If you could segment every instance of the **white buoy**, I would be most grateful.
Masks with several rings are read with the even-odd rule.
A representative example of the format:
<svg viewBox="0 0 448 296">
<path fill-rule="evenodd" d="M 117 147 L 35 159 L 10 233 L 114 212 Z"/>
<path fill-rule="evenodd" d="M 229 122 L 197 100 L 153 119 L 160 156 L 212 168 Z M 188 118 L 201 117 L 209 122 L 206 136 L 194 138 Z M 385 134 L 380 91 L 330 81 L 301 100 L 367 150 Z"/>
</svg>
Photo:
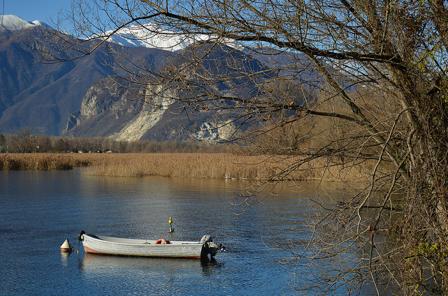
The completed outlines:
<svg viewBox="0 0 448 296">
<path fill-rule="evenodd" d="M 67 238 L 60 247 L 61 252 L 63 252 L 68 253 L 72 251 L 72 248 Z"/>
</svg>

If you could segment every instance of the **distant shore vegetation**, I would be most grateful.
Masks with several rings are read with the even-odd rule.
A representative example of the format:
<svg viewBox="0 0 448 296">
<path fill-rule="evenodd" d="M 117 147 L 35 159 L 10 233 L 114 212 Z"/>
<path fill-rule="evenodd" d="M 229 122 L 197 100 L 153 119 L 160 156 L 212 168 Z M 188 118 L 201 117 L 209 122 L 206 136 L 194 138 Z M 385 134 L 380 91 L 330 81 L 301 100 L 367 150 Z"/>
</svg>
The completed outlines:
<svg viewBox="0 0 448 296">
<path fill-rule="evenodd" d="M 118 141 L 111 138 L 101 137 L 84 138 L 80 137 L 66 137 L 52 136 L 34 135 L 26 131 L 15 134 L 0 134 L 0 153 L 113 153 L 143 153 L 172 152 L 203 152 L 207 153 L 224 152 L 230 152 L 234 147 L 229 144 L 213 144 L 205 142 L 181 141 L 153 141 L 149 140 L 131 141 Z"/>
</svg>

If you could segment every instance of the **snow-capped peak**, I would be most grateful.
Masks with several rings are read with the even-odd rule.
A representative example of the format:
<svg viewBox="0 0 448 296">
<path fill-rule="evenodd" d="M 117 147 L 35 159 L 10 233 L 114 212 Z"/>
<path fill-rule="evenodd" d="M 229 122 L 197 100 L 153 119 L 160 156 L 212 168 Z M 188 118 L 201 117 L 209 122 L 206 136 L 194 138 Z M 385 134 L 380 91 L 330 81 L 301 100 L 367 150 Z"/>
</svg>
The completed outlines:
<svg viewBox="0 0 448 296">
<path fill-rule="evenodd" d="M 150 23 L 146 24 L 137 25 L 126 27 L 121 29 L 109 38 L 108 41 L 127 47 L 140 47 L 164 49 L 164 50 L 175 51 L 183 49 L 192 44 L 199 41 L 206 41 L 214 38 L 207 35 L 199 34 L 190 35 L 180 34 L 159 28 L 153 24 Z M 234 47 L 236 47 L 233 41 L 225 40 L 224 44 Z M 106 32 L 107 36 L 110 32 Z"/>
<path fill-rule="evenodd" d="M 30 22 L 32 24 L 38 26 L 48 26 L 47 24 L 41 21 L 37 20 L 34 20 Z"/>
<path fill-rule="evenodd" d="M 37 26 L 45 26 L 49 27 L 45 23 L 36 20 L 31 22 L 27 21 L 24 20 L 14 15 L 0 15 L 0 30 L 6 30 L 13 31 L 25 29 Z"/>
</svg>

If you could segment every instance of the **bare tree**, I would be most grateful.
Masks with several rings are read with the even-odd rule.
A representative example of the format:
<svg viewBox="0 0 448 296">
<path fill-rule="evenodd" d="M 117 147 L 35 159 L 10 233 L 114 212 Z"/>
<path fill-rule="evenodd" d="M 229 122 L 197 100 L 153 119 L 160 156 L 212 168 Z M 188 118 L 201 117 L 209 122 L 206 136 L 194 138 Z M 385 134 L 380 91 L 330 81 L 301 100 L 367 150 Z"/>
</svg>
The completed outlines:
<svg viewBox="0 0 448 296">
<path fill-rule="evenodd" d="M 103 44 L 123 28 L 137 27 L 145 31 L 148 42 L 154 37 L 178 37 L 171 45 L 190 44 L 181 53 L 183 58 L 177 67 L 168 67 L 160 73 L 147 73 L 146 83 L 160 86 L 150 89 L 197 111 L 228 112 L 238 124 L 252 123 L 251 133 L 237 135 L 249 139 L 263 139 L 265 152 L 303 156 L 272 178 L 285 180 L 290 173 L 317 159 L 324 159 L 327 166 L 362 166 L 370 168 L 369 184 L 349 201 L 343 201 L 332 207 L 316 225 L 316 257 L 327 257 L 347 249 L 347 244 L 356 245 L 362 254 L 360 263 L 349 272 L 340 273 L 335 280 L 357 278 L 359 283 L 369 280 L 380 294 L 379 285 L 392 285 L 406 294 L 448 293 L 447 244 L 448 230 L 448 94 L 448 3 L 442 0 L 406 1 L 339 0 L 281 1 L 223 0 L 186 1 L 150 0 L 100 0 L 94 1 L 79 1 L 73 6 L 75 27 L 80 33 L 98 40 L 93 49 Z M 269 68 L 252 60 L 243 60 L 246 55 L 269 61 Z M 273 62 L 288 56 L 287 62 Z"/>
</svg>

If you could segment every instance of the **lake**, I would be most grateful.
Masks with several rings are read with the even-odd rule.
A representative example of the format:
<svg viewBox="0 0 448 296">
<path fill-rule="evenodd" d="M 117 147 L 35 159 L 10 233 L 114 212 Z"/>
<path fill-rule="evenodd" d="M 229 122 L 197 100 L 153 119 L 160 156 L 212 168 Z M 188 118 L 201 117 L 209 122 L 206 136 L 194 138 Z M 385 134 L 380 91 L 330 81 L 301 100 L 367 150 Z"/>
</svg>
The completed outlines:
<svg viewBox="0 0 448 296">
<path fill-rule="evenodd" d="M 274 194 L 269 191 L 258 193 L 256 197 L 241 195 L 251 184 L 237 181 L 181 180 L 165 178 L 110 178 L 87 176 L 79 170 L 69 171 L 37 172 L 0 172 L 0 252 L 2 261 L 0 267 L 0 295 L 257 295 L 326 294 L 319 287 L 307 288 L 314 276 L 328 271 L 329 266 L 321 265 L 322 270 L 309 270 L 295 256 L 311 236 L 307 225 L 318 207 L 308 199 L 327 194 L 332 197 L 332 192 L 316 191 L 314 186 L 296 184 L 299 192 L 283 188 Z M 217 254 L 216 262 L 202 263 L 196 260 L 162 259 L 101 256 L 84 254 L 76 238 L 82 229 L 89 233 L 134 238 L 156 239 L 162 237 L 172 240 L 198 240 L 205 234 L 211 234 L 217 242 L 227 246 L 227 252 Z M 69 255 L 60 254 L 59 247 L 66 237 L 77 250 Z M 174 220 L 175 232 L 169 235 L 167 219 L 171 215 Z M 347 291 L 341 289 L 336 293 L 344 296 Z"/>
</svg>

